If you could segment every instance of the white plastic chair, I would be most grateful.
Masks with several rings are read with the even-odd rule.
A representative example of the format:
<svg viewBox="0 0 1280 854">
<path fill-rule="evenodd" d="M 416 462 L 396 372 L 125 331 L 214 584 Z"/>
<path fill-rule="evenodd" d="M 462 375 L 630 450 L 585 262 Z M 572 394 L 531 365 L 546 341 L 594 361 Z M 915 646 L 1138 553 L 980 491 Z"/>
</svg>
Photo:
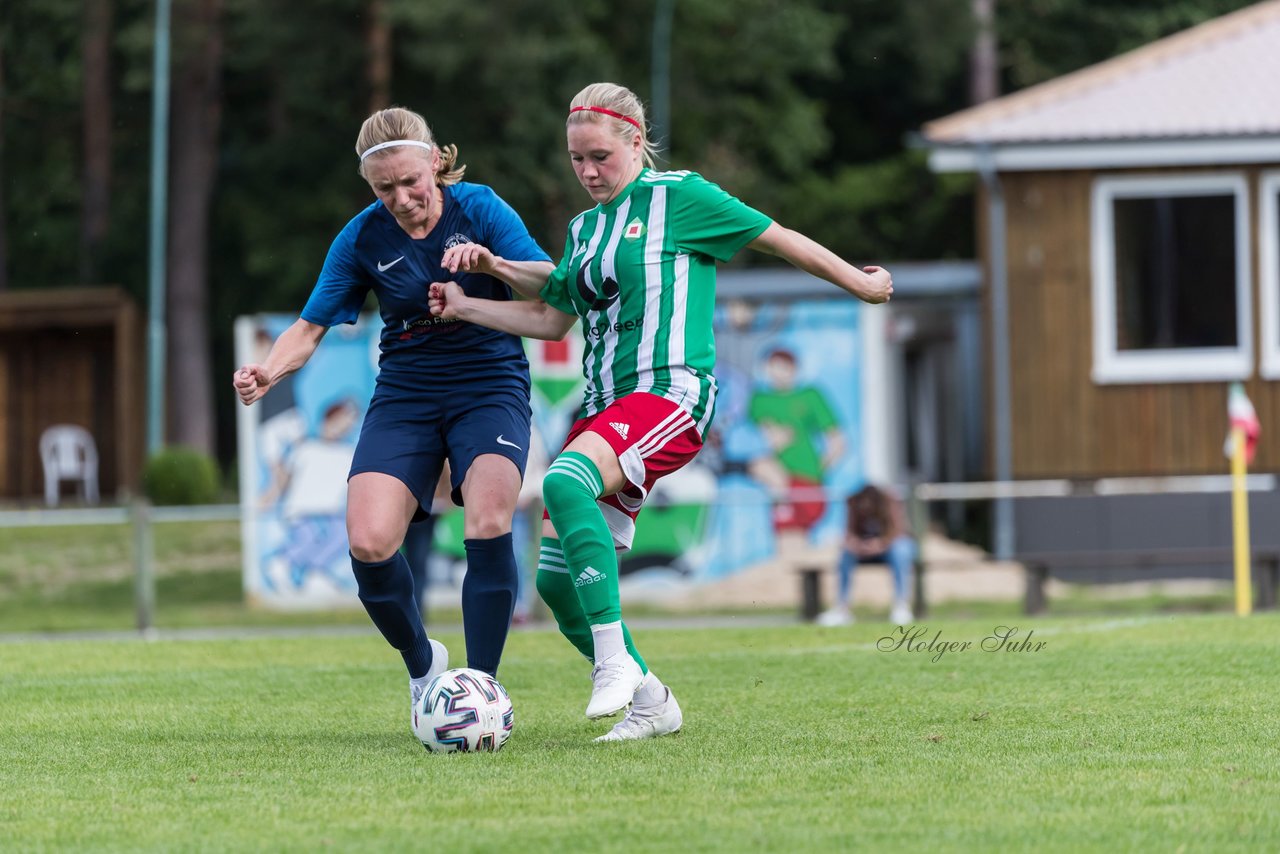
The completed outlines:
<svg viewBox="0 0 1280 854">
<path fill-rule="evenodd" d="M 95 504 L 99 501 L 98 484 L 98 456 L 95 443 L 90 432 L 81 426 L 62 424 L 48 427 L 42 434 L 40 440 L 40 449 L 45 481 L 45 499 L 48 506 L 56 506 L 59 501 L 61 481 L 79 481 L 81 496 L 85 502 Z"/>
</svg>

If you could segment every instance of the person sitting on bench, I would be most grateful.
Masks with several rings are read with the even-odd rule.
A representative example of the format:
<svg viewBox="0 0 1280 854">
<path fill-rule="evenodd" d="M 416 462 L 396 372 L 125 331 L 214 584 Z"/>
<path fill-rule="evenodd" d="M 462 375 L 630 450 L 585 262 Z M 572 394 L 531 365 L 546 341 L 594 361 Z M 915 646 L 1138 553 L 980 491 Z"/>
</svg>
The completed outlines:
<svg viewBox="0 0 1280 854">
<path fill-rule="evenodd" d="M 908 599 L 916 546 L 910 532 L 902 502 L 883 488 L 868 484 L 847 499 L 847 529 L 838 567 L 837 600 L 835 606 L 818 617 L 821 625 L 845 625 L 853 622 L 850 604 L 853 572 L 859 562 L 878 562 L 887 564 L 892 572 L 894 596 L 890 617 L 892 623 L 903 625 L 911 623 L 913 618 Z"/>
</svg>

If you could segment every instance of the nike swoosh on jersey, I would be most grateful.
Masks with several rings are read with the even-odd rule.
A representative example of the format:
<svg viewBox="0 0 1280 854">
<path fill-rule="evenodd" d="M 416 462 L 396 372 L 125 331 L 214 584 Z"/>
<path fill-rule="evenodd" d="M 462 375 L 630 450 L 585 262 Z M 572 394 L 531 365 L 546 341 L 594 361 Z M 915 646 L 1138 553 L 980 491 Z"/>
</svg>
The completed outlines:
<svg viewBox="0 0 1280 854">
<path fill-rule="evenodd" d="M 388 263 L 384 264 L 380 261 L 376 265 L 379 272 L 384 272 L 392 267 L 400 261 L 404 259 L 403 255 Z"/>
<path fill-rule="evenodd" d="M 497 443 L 515 448 L 518 450 L 523 450 L 520 446 L 507 440 L 501 435 L 496 439 Z"/>
</svg>

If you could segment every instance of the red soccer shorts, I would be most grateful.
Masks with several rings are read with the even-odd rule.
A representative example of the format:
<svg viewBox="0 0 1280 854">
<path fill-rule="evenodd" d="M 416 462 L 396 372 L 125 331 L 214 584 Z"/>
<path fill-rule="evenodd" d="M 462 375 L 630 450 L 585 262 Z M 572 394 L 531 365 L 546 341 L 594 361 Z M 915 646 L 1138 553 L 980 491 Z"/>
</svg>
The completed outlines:
<svg viewBox="0 0 1280 854">
<path fill-rule="evenodd" d="M 599 502 L 617 547 L 629 550 L 633 541 L 636 518 L 657 480 L 680 469 L 694 458 L 702 446 L 702 439 L 690 414 L 669 400 L 651 393 L 637 392 L 625 396 L 595 415 L 580 419 L 573 424 L 564 443 L 565 448 L 584 432 L 591 431 L 605 439 L 617 455 L 628 483 L 619 493 L 599 499 Z"/>
</svg>

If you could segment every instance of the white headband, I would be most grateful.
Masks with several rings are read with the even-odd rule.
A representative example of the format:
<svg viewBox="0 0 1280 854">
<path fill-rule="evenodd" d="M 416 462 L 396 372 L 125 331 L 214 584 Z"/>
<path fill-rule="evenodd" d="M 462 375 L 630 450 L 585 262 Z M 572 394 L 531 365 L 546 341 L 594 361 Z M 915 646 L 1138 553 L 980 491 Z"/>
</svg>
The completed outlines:
<svg viewBox="0 0 1280 854">
<path fill-rule="evenodd" d="M 392 147 L 401 146 L 414 146 L 430 150 L 433 146 L 431 144 L 416 140 L 399 139 L 385 142 L 374 145 L 364 151 L 360 156 L 361 163 L 370 155 L 378 151 Z"/>
</svg>

